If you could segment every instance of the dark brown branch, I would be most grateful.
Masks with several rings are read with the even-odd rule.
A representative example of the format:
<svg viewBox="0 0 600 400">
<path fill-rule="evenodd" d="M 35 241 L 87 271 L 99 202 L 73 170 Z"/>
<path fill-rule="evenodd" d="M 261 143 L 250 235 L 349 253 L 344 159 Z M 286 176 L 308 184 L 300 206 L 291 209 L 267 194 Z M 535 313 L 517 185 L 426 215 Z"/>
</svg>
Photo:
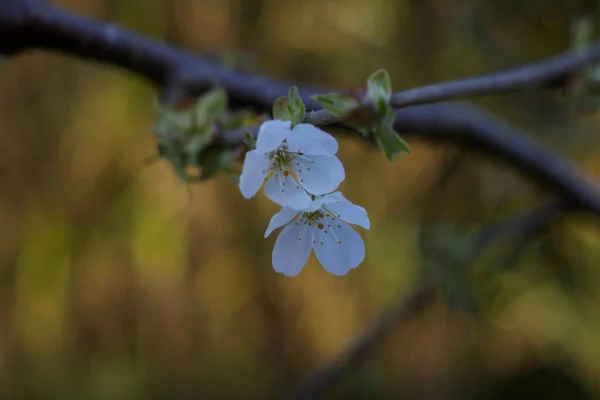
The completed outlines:
<svg viewBox="0 0 600 400">
<path fill-rule="evenodd" d="M 167 88 L 169 98 L 177 98 L 183 91 L 198 94 L 217 82 L 226 89 L 233 103 L 252 106 L 261 110 L 269 110 L 276 98 L 286 93 L 290 84 L 258 75 L 249 75 L 210 63 L 190 53 L 117 27 L 72 14 L 36 0 L 0 0 L 0 53 L 11 54 L 30 49 L 43 48 L 60 51 L 121 66 L 147 78 L 160 87 Z M 494 155 L 527 174 L 533 179 L 546 185 L 564 198 L 575 208 L 600 213 L 600 197 L 594 187 L 586 182 L 564 158 L 540 146 L 523 132 L 472 106 L 457 104 L 433 105 L 409 107 L 398 111 L 395 128 L 404 135 L 435 141 L 445 141 L 472 146 Z M 421 88 L 395 94 L 393 103 L 399 105 L 438 100 L 452 96 L 460 96 L 546 85 L 580 70 L 600 58 L 600 43 L 596 43 L 586 50 L 570 52 L 533 64 L 504 72 L 466 80 Z M 333 126 L 340 122 L 321 110 L 309 113 L 309 121 L 320 126 Z M 300 89 L 309 110 L 321 108 L 306 95 L 324 90 L 305 87 Z M 239 132 L 224 134 L 225 141 L 240 141 L 244 135 Z"/>
<path fill-rule="evenodd" d="M 202 92 L 217 82 L 227 90 L 234 102 L 254 106 L 263 110 L 269 110 L 276 98 L 286 93 L 290 83 L 275 81 L 263 76 L 249 75 L 212 64 L 189 52 L 177 49 L 162 42 L 150 39 L 110 24 L 102 23 L 67 12 L 37 0 L 0 0 L 0 53 L 11 54 L 30 49 L 43 48 L 70 53 L 75 55 L 121 66 L 147 78 L 159 86 L 167 89 L 172 96 L 185 92 L 193 94 Z M 600 60 L 600 41 L 585 49 L 566 52 L 551 58 L 507 71 L 413 89 L 394 94 L 391 101 L 393 106 L 402 107 L 464 97 L 552 86 Z M 324 91 L 317 88 L 304 87 L 301 91 L 309 109 L 321 108 L 306 95 Z"/>
<path fill-rule="evenodd" d="M 395 129 L 405 137 L 413 137 L 426 140 L 453 143 L 477 149 L 494 157 L 528 176 L 535 182 L 544 186 L 563 198 L 573 209 L 589 211 L 600 215 L 600 194 L 595 186 L 586 180 L 584 172 L 579 170 L 566 157 L 543 146 L 518 129 L 480 109 L 465 103 L 445 103 L 410 107 L 401 109 L 396 112 Z M 223 133 L 223 140 L 236 144 L 243 139 L 246 130 L 237 130 Z M 333 118 L 319 119 L 316 124 L 323 127 L 339 125 L 339 121 Z M 257 128 L 255 127 L 249 130 L 256 136 Z"/>
<path fill-rule="evenodd" d="M 438 102 L 446 100 L 486 95 L 530 90 L 534 88 L 561 87 L 570 76 L 600 61 L 600 41 L 597 41 L 584 50 L 572 50 L 541 61 L 504 71 L 448 82 L 430 85 L 400 92 L 393 95 L 391 101 L 392 106 L 398 108 L 413 105 Z"/>
<path fill-rule="evenodd" d="M 486 152 L 528 176 L 535 182 L 551 190 L 566 202 L 569 208 L 587 211 L 600 215 L 600 195 L 595 184 L 591 182 L 584 172 L 566 157 L 541 145 L 526 133 L 476 107 L 466 104 L 450 103 L 411 107 L 397 111 L 395 128 L 405 136 L 413 136 L 429 140 L 457 143 Z"/>
<path fill-rule="evenodd" d="M 159 87 L 165 89 L 170 100 L 175 100 L 184 93 L 191 94 L 201 93 L 218 83 L 226 89 L 232 102 L 236 104 L 249 105 L 261 110 L 270 110 L 274 101 L 289 89 L 289 83 L 275 81 L 263 76 L 246 74 L 211 63 L 190 52 L 179 49 L 158 40 L 154 40 L 108 23 L 104 23 L 80 16 L 36 0 L 0 0 L 0 53 L 10 55 L 33 49 L 44 49 L 62 52 L 122 67 L 146 78 Z M 319 92 L 318 88 L 303 88 L 304 94 Z M 319 109 L 317 104 L 308 99 L 308 105 Z"/>
<path fill-rule="evenodd" d="M 345 351 L 332 362 L 314 373 L 292 394 L 291 398 L 298 400 L 322 398 L 325 392 L 353 367 L 361 362 L 373 347 L 382 341 L 392 329 L 408 321 L 426 307 L 434 297 L 437 289 L 443 278 L 443 265 L 438 268 L 439 275 L 426 278 L 416 289 L 402 296 L 394 303 L 382 312 L 360 336 L 355 342 L 347 347 Z M 534 209 L 492 224 L 480 232 L 462 258 L 464 263 L 469 263 L 495 241 L 510 237 L 518 236 L 524 239 L 532 236 L 540 229 L 547 225 L 565 209 L 564 203 L 560 201 L 553 201 Z"/>
</svg>

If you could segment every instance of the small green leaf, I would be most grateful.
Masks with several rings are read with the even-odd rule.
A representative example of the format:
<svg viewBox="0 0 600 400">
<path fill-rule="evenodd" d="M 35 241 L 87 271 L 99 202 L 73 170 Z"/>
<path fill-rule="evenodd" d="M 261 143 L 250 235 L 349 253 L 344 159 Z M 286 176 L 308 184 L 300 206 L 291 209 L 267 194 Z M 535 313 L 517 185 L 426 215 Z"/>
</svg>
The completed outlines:
<svg viewBox="0 0 600 400">
<path fill-rule="evenodd" d="M 159 113 L 154 128 L 156 135 L 163 137 L 174 131 L 184 132 L 190 129 L 192 125 L 192 113 L 188 111 L 178 111 L 170 109 L 162 109 Z"/>
<path fill-rule="evenodd" d="M 306 112 L 305 106 L 303 101 L 296 86 L 291 86 L 289 90 L 288 99 L 289 103 L 288 104 L 292 118 L 291 120 L 293 125 L 299 124 L 303 122 L 305 118 Z"/>
<path fill-rule="evenodd" d="M 286 121 L 291 121 L 293 117 L 291 114 L 290 110 L 288 97 L 283 96 L 278 98 L 275 102 L 273 106 L 273 115 L 274 119 Z"/>
<path fill-rule="evenodd" d="M 371 100 L 377 104 L 380 103 L 388 103 L 392 93 L 391 88 L 391 82 L 388 74 L 386 70 L 380 69 L 369 77 L 367 82 L 368 90 L 368 95 Z"/>
<path fill-rule="evenodd" d="M 402 152 L 410 154 L 410 150 L 406 142 L 395 132 L 393 128 L 384 124 L 378 124 L 374 130 L 374 136 L 379 146 L 388 160 L 393 163 L 397 155 Z"/>
<path fill-rule="evenodd" d="M 393 128 L 393 125 L 395 121 L 396 113 L 394 109 L 391 106 L 387 105 L 386 108 L 386 112 L 382 122 L 387 126 Z"/>
<path fill-rule="evenodd" d="M 211 141 L 210 130 L 195 135 L 189 139 L 185 145 L 185 152 L 189 155 L 194 157 L 204 149 Z"/>
<path fill-rule="evenodd" d="M 244 142 L 248 148 L 253 149 L 257 148 L 256 147 L 256 143 L 253 137 L 251 132 L 248 129 L 245 134 L 245 137 Z"/>
<path fill-rule="evenodd" d="M 204 128 L 215 123 L 218 119 L 222 117 L 227 108 L 228 99 L 226 91 L 221 88 L 214 88 L 199 98 L 196 104 L 195 115 L 194 114 L 196 127 Z"/>
<path fill-rule="evenodd" d="M 371 130 L 369 126 L 357 125 L 352 125 L 352 129 L 353 128 L 363 135 L 366 139 L 367 138 L 371 135 Z"/>
<path fill-rule="evenodd" d="M 316 101 L 334 117 L 341 118 L 346 116 L 360 106 L 360 102 L 354 97 L 339 93 L 332 93 L 328 94 L 321 94 L 313 95 L 310 97 Z"/>
<path fill-rule="evenodd" d="M 274 104 L 273 109 L 273 115 L 275 119 L 287 121 L 291 121 L 293 126 L 303 122 L 306 114 L 305 106 L 300 96 L 296 85 L 289 88 L 289 96 L 284 96 L 277 99 Z"/>
</svg>

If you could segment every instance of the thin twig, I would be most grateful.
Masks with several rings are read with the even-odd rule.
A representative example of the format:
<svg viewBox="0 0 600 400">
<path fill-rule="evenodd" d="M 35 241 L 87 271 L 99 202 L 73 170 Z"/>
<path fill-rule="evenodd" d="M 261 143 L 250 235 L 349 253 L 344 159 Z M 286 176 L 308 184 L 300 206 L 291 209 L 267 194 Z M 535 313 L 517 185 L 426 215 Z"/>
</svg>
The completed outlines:
<svg viewBox="0 0 600 400">
<path fill-rule="evenodd" d="M 453 81 L 435 84 L 399 92 L 393 95 L 390 102 L 392 106 L 397 108 L 421 104 L 438 102 L 446 100 L 478 96 L 530 90 L 534 88 L 559 87 L 572 75 L 600 61 L 600 40 L 583 49 L 571 50 L 547 59 L 504 71 Z"/>
<path fill-rule="evenodd" d="M 380 343 L 392 329 L 408 321 L 426 307 L 434 297 L 438 286 L 443 280 L 443 265 L 436 270 L 437 275 L 425 278 L 417 288 L 402 296 L 394 303 L 379 314 L 365 331 L 332 362 L 314 373 L 299 387 L 292 394 L 291 398 L 296 400 L 307 399 L 319 399 L 336 382 L 352 368 L 362 361 L 373 347 Z M 560 201 L 552 201 L 538 208 L 490 225 L 479 234 L 473 241 L 463 260 L 466 264 L 474 259 L 495 241 L 511 236 L 518 236 L 524 239 L 533 236 L 536 232 L 558 216 L 561 211 L 565 210 L 565 204 Z"/>
<path fill-rule="evenodd" d="M 349 345 L 344 352 L 331 363 L 312 374 L 305 383 L 292 393 L 291 398 L 296 400 L 305 399 L 317 399 L 352 367 L 362 361 L 373 347 L 382 340 L 391 329 L 409 320 L 426 307 L 434 297 L 440 278 L 436 277 L 423 282 L 415 289 L 404 295 L 383 311 L 377 317 L 355 342 Z"/>
<path fill-rule="evenodd" d="M 478 235 L 467 252 L 466 259 L 472 260 L 493 242 L 502 239 L 509 237 L 515 238 L 516 237 L 523 238 L 532 237 L 541 229 L 549 225 L 551 221 L 558 218 L 567 208 L 564 202 L 559 200 L 554 200 L 543 205 L 536 209 L 527 211 L 504 220 L 491 224 L 483 230 Z"/>
</svg>

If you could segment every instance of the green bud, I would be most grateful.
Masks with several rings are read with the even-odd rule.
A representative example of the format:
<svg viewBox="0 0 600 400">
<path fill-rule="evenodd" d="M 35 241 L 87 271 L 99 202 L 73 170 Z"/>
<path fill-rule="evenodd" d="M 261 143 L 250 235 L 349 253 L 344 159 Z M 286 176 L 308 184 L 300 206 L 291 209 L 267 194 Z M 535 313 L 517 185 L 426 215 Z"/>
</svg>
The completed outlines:
<svg viewBox="0 0 600 400">
<path fill-rule="evenodd" d="M 275 101 L 273 108 L 273 115 L 275 119 L 287 121 L 291 121 L 293 126 L 303 122 L 306 114 L 305 106 L 300 96 L 296 86 L 292 86 L 289 90 L 288 96 L 282 96 Z"/>
<path fill-rule="evenodd" d="M 326 110 L 333 116 L 339 118 L 343 118 L 360 106 L 359 100 L 351 96 L 339 93 L 331 93 L 329 94 L 322 94 L 312 95 L 311 98 L 318 102 Z"/>
<path fill-rule="evenodd" d="M 286 121 L 292 121 L 292 116 L 290 110 L 288 97 L 284 96 L 278 98 L 275 102 L 273 106 L 273 115 L 274 119 Z"/>
<path fill-rule="evenodd" d="M 288 105 L 290 109 L 290 113 L 292 117 L 292 125 L 296 125 L 301 123 L 305 120 L 306 111 L 304 103 L 302 99 L 296 86 L 291 86 L 289 90 L 288 97 Z"/>
<path fill-rule="evenodd" d="M 392 94 L 391 87 L 391 82 L 387 71 L 380 69 L 368 78 L 367 85 L 369 99 L 374 103 L 376 113 L 379 117 L 383 117 L 385 115 L 387 106 Z"/>
<path fill-rule="evenodd" d="M 227 108 L 228 99 L 226 91 L 221 88 L 214 88 L 199 98 L 196 104 L 195 113 L 194 115 L 196 127 L 204 128 L 213 124 L 223 116 Z"/>
</svg>

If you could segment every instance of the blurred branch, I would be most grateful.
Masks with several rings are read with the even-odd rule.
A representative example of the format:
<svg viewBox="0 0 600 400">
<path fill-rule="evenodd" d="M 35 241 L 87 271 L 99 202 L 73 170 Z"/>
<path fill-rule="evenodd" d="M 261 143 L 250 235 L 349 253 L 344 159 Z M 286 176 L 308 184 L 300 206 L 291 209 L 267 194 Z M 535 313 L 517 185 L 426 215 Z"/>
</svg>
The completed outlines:
<svg viewBox="0 0 600 400">
<path fill-rule="evenodd" d="M 566 204 L 558 199 L 547 203 L 534 210 L 526 211 L 522 213 L 504 220 L 494 223 L 483 229 L 474 241 L 466 256 L 467 260 L 473 259 L 494 241 L 508 237 L 521 237 L 525 238 L 532 237 L 544 227 L 548 225 L 550 221 L 557 218 L 561 212 L 566 211 Z"/>
<path fill-rule="evenodd" d="M 437 267 L 437 275 L 426 277 L 416 289 L 400 297 L 396 302 L 380 313 L 367 330 L 336 359 L 331 363 L 313 374 L 292 394 L 291 398 L 299 400 L 321 398 L 327 389 L 331 386 L 353 367 L 362 361 L 371 349 L 377 345 L 392 329 L 408 321 L 422 310 L 432 301 L 443 278 L 444 266 Z M 469 263 L 495 241 L 511 236 L 519 236 L 525 239 L 532 236 L 565 209 L 564 203 L 560 201 L 553 201 L 531 210 L 490 225 L 481 231 L 473 241 L 464 258 L 465 263 Z"/>
<path fill-rule="evenodd" d="M 426 307 L 434 297 L 440 278 L 436 277 L 427 280 L 415 289 L 399 298 L 396 302 L 380 313 L 378 317 L 371 323 L 370 327 L 333 362 L 315 373 L 300 387 L 292 394 L 291 399 L 314 399 L 321 398 L 323 393 L 339 379 L 352 367 L 362 361 L 370 350 L 387 335 L 391 329 L 409 320 Z"/>
</svg>

